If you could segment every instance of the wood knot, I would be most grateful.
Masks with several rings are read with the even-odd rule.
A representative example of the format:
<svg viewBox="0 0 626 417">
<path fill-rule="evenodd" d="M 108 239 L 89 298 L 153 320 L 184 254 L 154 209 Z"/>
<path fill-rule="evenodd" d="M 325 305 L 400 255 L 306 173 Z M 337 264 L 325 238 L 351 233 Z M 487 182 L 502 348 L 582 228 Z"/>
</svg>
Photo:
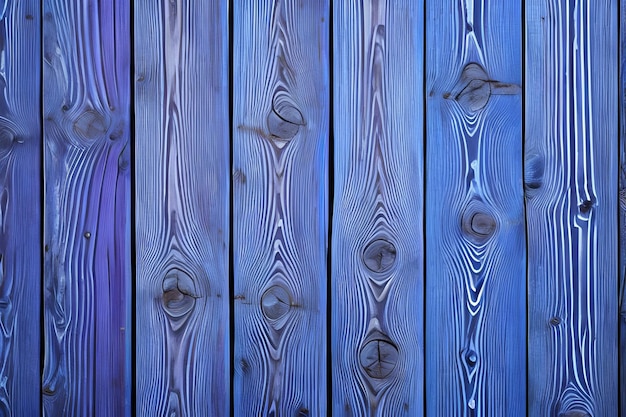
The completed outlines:
<svg viewBox="0 0 626 417">
<path fill-rule="evenodd" d="M 305 125 L 304 118 L 298 107 L 287 93 L 282 90 L 274 94 L 272 101 L 272 107 L 267 117 L 267 124 L 270 135 L 279 144 L 283 146 L 297 134 L 301 126 Z"/>
<path fill-rule="evenodd" d="M 361 366 L 369 377 L 376 379 L 383 379 L 391 375 L 397 364 L 399 356 L 398 347 L 389 338 L 381 334 L 369 341 L 361 348 L 359 357 Z"/>
<path fill-rule="evenodd" d="M 462 229 L 464 233 L 469 239 L 475 243 L 480 244 L 487 242 L 497 229 L 497 221 L 491 214 L 485 211 L 480 211 L 473 209 L 467 209 L 464 213 L 462 219 Z"/>
<path fill-rule="evenodd" d="M 556 316 L 553 316 L 549 321 L 550 325 L 555 327 L 559 325 L 560 325 L 561 321 L 560 317 Z"/>
<path fill-rule="evenodd" d="M 492 95 L 508 95 L 519 94 L 521 89 L 518 85 L 503 83 L 490 79 L 483 67 L 477 63 L 469 63 L 464 67 L 459 80 L 451 92 L 444 93 L 443 97 L 447 99 L 452 98 L 468 113 L 474 113 L 479 111 L 486 107 Z"/>
<path fill-rule="evenodd" d="M 367 244 L 363 252 L 362 258 L 364 263 L 369 270 L 376 273 L 383 273 L 389 271 L 395 264 L 397 252 L 395 246 L 390 241 L 383 239 L 376 239 Z"/>
<path fill-rule="evenodd" d="M 288 291 L 283 287 L 279 285 L 273 285 L 264 292 L 261 298 L 261 309 L 265 317 L 271 320 L 277 320 L 286 315 L 291 307 L 291 298 Z"/>
<path fill-rule="evenodd" d="M 584 200 L 579 206 L 579 210 L 581 214 L 588 214 L 594 205 L 594 203 L 593 199 L 591 200 Z"/>
<path fill-rule="evenodd" d="M 543 183 L 544 172 L 545 168 L 544 156 L 534 153 L 529 155 L 525 158 L 524 173 L 524 181 L 526 188 L 532 190 L 537 189 L 541 187 Z"/>
<path fill-rule="evenodd" d="M 0 128 L 0 154 L 4 153 L 3 151 L 9 152 L 15 142 L 18 142 L 18 139 L 14 131 L 10 128 L 6 126 L 2 125 Z"/>
<path fill-rule="evenodd" d="M 73 126 L 76 133 L 84 139 L 89 140 L 93 140 L 105 134 L 109 127 L 109 123 L 105 116 L 94 110 L 87 110 L 78 116 Z"/>
<path fill-rule="evenodd" d="M 240 184 L 245 185 L 247 181 L 247 177 L 243 171 L 239 169 L 235 169 L 233 173 L 233 181 L 236 183 Z"/>
<path fill-rule="evenodd" d="M 178 324 L 175 329 L 179 328 L 184 318 L 188 316 L 195 306 L 196 300 L 199 296 L 195 295 L 196 290 L 194 281 L 190 275 L 183 271 L 175 268 L 168 272 L 162 282 L 162 303 L 166 313 L 174 322 Z"/>
<path fill-rule="evenodd" d="M 476 207 L 475 204 L 470 203 L 470 206 L 466 208 L 461 219 L 461 228 L 465 236 L 473 242 L 477 244 L 482 244 L 488 241 L 495 232 L 498 227 L 498 223 L 493 215 L 481 207 Z"/>
</svg>

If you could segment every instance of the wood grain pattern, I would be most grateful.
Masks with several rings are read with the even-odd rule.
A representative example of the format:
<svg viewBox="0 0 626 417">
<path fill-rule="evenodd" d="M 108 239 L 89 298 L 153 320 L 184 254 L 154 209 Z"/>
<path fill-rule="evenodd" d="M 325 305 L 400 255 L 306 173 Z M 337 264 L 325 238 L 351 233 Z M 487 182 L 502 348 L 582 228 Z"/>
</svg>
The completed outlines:
<svg viewBox="0 0 626 417">
<path fill-rule="evenodd" d="M 328 55 L 329 1 L 276 0 L 272 1 L 241 0 L 234 2 L 233 135 L 234 245 L 235 359 L 234 390 L 235 416 L 326 416 L 326 316 L 328 176 L 329 60 Z"/>
<path fill-rule="evenodd" d="M 527 222 L 529 257 L 528 310 L 529 352 L 529 415 L 592 416 L 613 416 L 618 414 L 617 327 L 617 243 L 617 113 L 617 9 L 615 0 L 586 1 L 564 0 L 528 0 L 526 6 L 527 47 L 526 52 L 526 156 Z"/>
<path fill-rule="evenodd" d="M 129 201 L 129 128 L 129 8 L 127 2 L 120 0 L 107 2 L 44 0 L 43 45 L 44 84 L 45 242 L 44 300 L 45 356 L 43 375 L 43 403 L 45 415 L 112 415 L 129 415 L 130 386 L 128 361 L 130 344 Z"/>
<path fill-rule="evenodd" d="M 227 3 L 219 0 L 198 1 L 178 0 L 136 0 L 134 17 L 135 97 L 135 189 L 137 280 L 136 317 L 136 374 L 137 416 L 227 416 L 229 412 L 229 329 L 228 300 L 229 286 L 228 265 L 229 221 L 228 35 Z"/>
<path fill-rule="evenodd" d="M 619 124 L 620 128 L 619 193 L 619 269 L 618 273 L 619 279 L 619 370 L 618 394 L 620 410 L 620 416 L 626 416 L 626 0 L 620 0 L 619 5 L 620 32 L 619 65 Z"/>
<path fill-rule="evenodd" d="M 40 337 L 41 245 L 41 155 L 40 66 L 32 64 L 39 61 L 41 54 L 41 45 L 39 33 L 40 15 L 39 1 L 25 0 L 6 0 L 0 2 L 0 416 L 28 417 L 40 415 Z"/>
<path fill-rule="evenodd" d="M 423 1 L 396 1 L 370 0 L 359 2 L 341 1 L 334 5 L 334 78 L 335 198 L 333 211 L 332 264 L 332 361 L 333 375 L 332 396 L 334 416 L 411 416 L 423 414 L 424 348 L 423 319 L 423 110 Z"/>
<path fill-rule="evenodd" d="M 517 2 L 487 2 L 474 0 L 427 2 L 426 63 L 427 115 L 426 202 L 426 413 L 430 416 L 521 416 L 526 414 L 525 377 L 526 373 L 525 260 L 524 207 L 522 180 L 521 91 L 521 5 Z"/>
</svg>

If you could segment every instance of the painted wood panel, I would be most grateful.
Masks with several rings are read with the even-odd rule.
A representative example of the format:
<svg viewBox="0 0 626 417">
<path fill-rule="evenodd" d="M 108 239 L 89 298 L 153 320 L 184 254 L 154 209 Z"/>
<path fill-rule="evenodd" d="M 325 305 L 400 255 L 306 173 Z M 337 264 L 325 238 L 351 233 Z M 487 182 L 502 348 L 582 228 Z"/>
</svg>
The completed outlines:
<svg viewBox="0 0 626 417">
<path fill-rule="evenodd" d="M 40 97 L 41 85 L 39 60 L 41 56 L 40 27 L 40 2 L 29 0 L 7 0 L 0 3 L 0 331 L 0 416 L 40 416 L 40 323 L 41 303 L 41 230 L 42 226 L 41 209 L 41 122 Z"/>
<path fill-rule="evenodd" d="M 619 268 L 618 272 L 619 280 L 619 379 L 618 385 L 619 389 L 618 395 L 620 406 L 620 416 L 626 416 L 626 0 L 620 0 L 619 7 L 619 39 L 620 44 L 619 53 L 619 119 L 620 133 L 619 190 Z"/>
<path fill-rule="evenodd" d="M 530 0 L 526 2 L 526 114 L 525 159 L 529 263 L 528 280 L 529 360 L 528 397 L 530 415 L 599 416 L 618 415 L 617 327 L 618 308 L 617 239 L 617 137 L 617 2 L 613 0 L 588 1 Z"/>
<path fill-rule="evenodd" d="M 234 2 L 233 95 L 233 159 L 234 353 L 234 411 L 237 416 L 327 415 L 326 398 L 327 363 L 326 324 L 328 195 L 329 75 L 329 2 L 284 0 L 266 1 L 240 0 Z"/>
<path fill-rule="evenodd" d="M 121 0 L 107 2 L 43 0 L 43 59 L 45 199 L 44 321 L 45 349 L 43 376 L 43 406 L 45 415 L 128 415 L 130 396 L 130 370 L 128 366 L 130 333 L 129 158 L 129 4 Z"/>
<path fill-rule="evenodd" d="M 396 1 L 370 0 L 361 2 L 338 1 L 333 8 L 334 73 L 333 92 L 334 112 L 334 194 L 332 248 L 332 389 L 333 414 L 339 416 L 414 416 L 423 414 L 424 355 L 423 310 L 423 132 L 423 1 Z"/>
<path fill-rule="evenodd" d="M 429 416 L 482 416 L 486 415 L 521 416 L 526 414 L 525 376 L 526 372 L 526 266 L 522 162 L 521 107 L 522 8 L 518 2 L 487 2 L 471 0 L 455 1 L 427 1 L 426 61 L 427 125 L 426 195 L 426 411 Z"/>
<path fill-rule="evenodd" d="M 134 4 L 135 120 L 135 205 L 137 289 L 136 306 L 136 416 L 224 416 L 229 414 L 229 284 L 228 265 L 229 221 L 228 32 L 227 3 L 218 0 L 200 1 L 168 1 L 136 0 Z"/>
</svg>

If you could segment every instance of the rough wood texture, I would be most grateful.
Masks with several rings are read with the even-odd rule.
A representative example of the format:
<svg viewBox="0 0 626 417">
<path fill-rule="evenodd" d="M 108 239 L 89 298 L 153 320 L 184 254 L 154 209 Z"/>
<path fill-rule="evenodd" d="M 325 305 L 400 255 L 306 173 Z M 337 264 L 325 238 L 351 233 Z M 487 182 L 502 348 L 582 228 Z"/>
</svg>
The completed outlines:
<svg viewBox="0 0 626 417">
<path fill-rule="evenodd" d="M 428 416 L 520 416 L 526 413 L 525 377 L 526 373 L 526 308 L 524 206 L 522 180 L 521 90 L 522 10 L 519 2 L 445 1 L 427 1 L 426 66 L 427 112 L 426 207 L 426 411 Z"/>
<path fill-rule="evenodd" d="M 410 0 L 396 1 L 369 0 L 361 2 L 340 1 L 334 5 L 334 82 L 335 192 L 332 246 L 332 360 L 333 378 L 332 391 L 333 413 L 338 416 L 413 416 L 423 414 L 423 382 L 424 378 L 422 202 L 423 198 L 423 2 Z"/>
<path fill-rule="evenodd" d="M 129 371 L 128 367 L 130 318 L 129 227 L 129 151 L 128 147 L 129 103 L 129 8 L 127 2 L 120 0 L 96 3 L 86 0 L 71 2 L 59 0 L 43 0 L 44 75 L 45 213 L 45 251 L 44 294 L 45 360 L 43 374 L 43 402 L 45 415 L 110 415 L 121 416 L 129 413 Z"/>
<path fill-rule="evenodd" d="M 615 416 L 618 412 L 617 329 L 618 324 L 617 269 L 617 159 L 617 13 L 616 0 L 581 1 L 555 0 L 527 0 L 526 5 L 527 46 L 526 51 L 526 141 L 525 152 L 529 281 L 528 295 L 529 367 L 528 387 L 529 415 L 590 416 Z"/>
<path fill-rule="evenodd" d="M 0 416 L 28 417 L 40 415 L 40 351 L 41 257 L 41 151 L 40 66 L 36 64 L 41 58 L 40 31 L 40 5 L 38 1 L 28 0 L 0 0 L 0 382 Z"/>
<path fill-rule="evenodd" d="M 228 265 L 229 221 L 228 35 L 227 3 L 219 0 L 195 1 L 135 0 L 135 123 L 137 300 L 136 376 L 137 416 L 229 416 L 229 331 L 228 300 L 229 286 Z"/>
<path fill-rule="evenodd" d="M 326 263 L 328 200 L 327 182 L 328 163 L 329 73 L 328 54 L 329 4 L 327 0 L 317 1 L 277 0 L 271 1 L 241 0 L 234 3 L 234 61 L 233 76 L 234 118 L 233 123 L 234 253 L 235 353 L 234 396 L 235 416 L 326 416 L 326 295 L 327 267 Z"/>
<path fill-rule="evenodd" d="M 620 416 L 626 417 L 626 0 L 620 0 L 619 7 L 620 30 L 619 82 L 619 119 L 620 133 L 619 190 L 619 231 L 620 235 L 619 248 L 619 269 L 618 273 L 619 279 L 619 384 Z"/>
</svg>

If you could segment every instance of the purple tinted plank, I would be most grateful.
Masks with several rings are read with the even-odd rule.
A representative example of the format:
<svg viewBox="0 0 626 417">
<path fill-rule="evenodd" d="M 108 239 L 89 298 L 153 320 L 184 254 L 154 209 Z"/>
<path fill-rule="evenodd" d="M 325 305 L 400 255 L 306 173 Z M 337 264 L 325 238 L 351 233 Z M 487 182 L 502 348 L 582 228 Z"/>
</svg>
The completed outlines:
<svg viewBox="0 0 626 417">
<path fill-rule="evenodd" d="M 620 143 L 619 192 L 619 243 L 620 247 L 619 256 L 619 371 L 619 380 L 620 416 L 626 417 L 626 0 L 620 0 L 619 9 L 620 29 L 619 40 L 620 44 L 619 69 L 619 93 Z"/>
<path fill-rule="evenodd" d="M 528 413 L 532 416 L 616 416 L 618 412 L 618 277 L 618 203 L 617 199 L 618 159 L 617 65 L 618 19 L 617 0 L 527 0 L 526 4 L 525 145 L 526 204 L 528 247 Z"/>
<path fill-rule="evenodd" d="M 9 0 L 1 3 L 0 12 L 0 331 L 0 416 L 35 416 L 40 414 L 40 359 L 41 223 L 41 171 L 40 66 L 35 64 L 40 58 L 41 51 L 39 31 L 40 19 L 40 1 L 28 0 Z"/>
<path fill-rule="evenodd" d="M 124 416 L 130 414 L 130 334 L 129 177 L 129 4 L 121 0 L 94 3 L 88 0 L 69 2 L 58 0 L 43 0 L 44 23 L 44 109 L 45 223 L 44 304 L 45 354 L 43 376 L 43 406 L 46 415 Z"/>
<path fill-rule="evenodd" d="M 137 282 L 136 313 L 136 364 L 137 416 L 228 416 L 230 367 L 229 346 L 229 286 L 228 263 L 229 228 L 229 162 L 228 3 L 222 0 L 172 1 L 136 0 L 134 4 L 135 72 L 135 179 Z"/>
<path fill-rule="evenodd" d="M 329 95 L 328 0 L 305 1 L 291 0 L 238 0 L 234 2 L 233 145 L 233 202 L 235 337 L 234 413 L 238 416 L 326 416 L 326 293 L 327 271 L 326 261 L 328 192 L 327 188 Z"/>
</svg>

